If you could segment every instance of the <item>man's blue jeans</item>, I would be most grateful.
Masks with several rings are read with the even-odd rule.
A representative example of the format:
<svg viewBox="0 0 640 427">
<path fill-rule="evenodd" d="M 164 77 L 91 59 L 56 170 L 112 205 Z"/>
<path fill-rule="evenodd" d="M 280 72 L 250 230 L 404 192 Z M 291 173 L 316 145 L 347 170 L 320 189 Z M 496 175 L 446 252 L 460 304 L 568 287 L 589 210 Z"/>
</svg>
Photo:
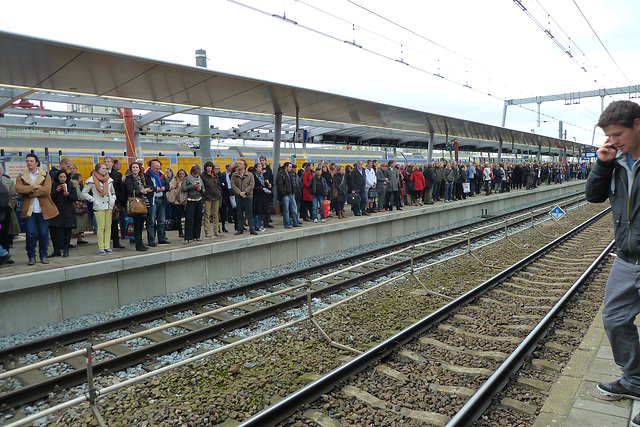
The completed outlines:
<svg viewBox="0 0 640 427">
<path fill-rule="evenodd" d="M 289 227 L 292 225 L 291 223 L 293 220 L 293 226 L 299 226 L 297 207 L 295 199 L 293 195 L 283 196 L 283 223 L 284 227 Z"/>
<path fill-rule="evenodd" d="M 353 205 L 354 213 L 359 214 L 359 213 L 366 214 L 367 193 L 365 189 L 360 189 L 362 190 L 355 189 L 355 193 L 360 195 L 361 199 L 359 205 Z"/>
<path fill-rule="evenodd" d="M 48 257 L 48 243 L 49 239 L 48 224 L 48 220 L 45 220 L 42 213 L 33 213 L 31 216 L 25 219 L 26 239 L 26 246 L 27 254 L 29 259 L 36 259 L 36 244 L 39 243 L 39 254 L 41 259 Z"/>
<path fill-rule="evenodd" d="M 315 196 L 315 194 L 312 198 L 312 218 L 313 220 L 317 220 L 317 213 L 319 208 L 320 210 L 322 220 L 323 218 L 324 220 L 324 212 L 322 209 L 322 204 L 324 200 L 324 197 L 320 196 Z"/>
<path fill-rule="evenodd" d="M 158 241 L 162 242 L 166 240 L 165 228 L 166 212 L 166 208 L 161 198 L 157 198 L 154 204 L 149 206 L 149 210 L 147 224 L 147 231 L 148 243 L 150 244 L 155 242 L 156 230 L 156 220 L 157 222 L 157 233 Z"/>
<path fill-rule="evenodd" d="M 451 201 L 453 196 L 453 183 L 451 183 L 447 182 L 446 184 L 445 182 L 445 198 L 444 196 L 445 201 Z"/>
<path fill-rule="evenodd" d="M 236 194 L 237 212 L 237 219 L 236 226 L 238 227 L 238 231 L 243 232 L 243 224 L 244 220 L 243 217 L 245 213 L 250 230 L 254 232 L 257 231 L 254 220 L 253 209 L 253 198 L 248 197 L 244 198 Z"/>
</svg>

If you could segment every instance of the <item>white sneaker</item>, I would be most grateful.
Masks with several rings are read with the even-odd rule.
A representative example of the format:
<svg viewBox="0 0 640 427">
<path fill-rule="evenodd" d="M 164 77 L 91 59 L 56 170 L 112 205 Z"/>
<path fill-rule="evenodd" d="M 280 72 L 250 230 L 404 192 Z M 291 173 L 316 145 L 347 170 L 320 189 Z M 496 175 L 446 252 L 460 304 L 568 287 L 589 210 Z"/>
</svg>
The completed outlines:
<svg viewBox="0 0 640 427">
<path fill-rule="evenodd" d="M 325 223 L 325 219 L 324 218 L 320 220 L 322 221 L 320 222 Z"/>
<path fill-rule="evenodd" d="M 317 218 L 313 220 L 314 223 L 318 223 L 318 222 Z"/>
</svg>

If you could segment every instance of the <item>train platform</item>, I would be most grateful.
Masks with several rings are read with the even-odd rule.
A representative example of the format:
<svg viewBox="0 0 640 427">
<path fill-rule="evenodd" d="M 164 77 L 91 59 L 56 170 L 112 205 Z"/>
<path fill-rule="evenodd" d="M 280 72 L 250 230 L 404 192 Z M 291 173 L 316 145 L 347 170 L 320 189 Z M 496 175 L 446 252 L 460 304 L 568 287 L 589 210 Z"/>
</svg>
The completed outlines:
<svg viewBox="0 0 640 427">
<path fill-rule="evenodd" d="M 620 369 L 614 362 L 611 348 L 603 328 L 601 308 L 580 345 L 563 371 L 561 378 L 552 387 L 549 395 L 533 427 L 577 427 L 628 427 L 634 416 L 640 412 L 640 402 L 627 398 L 616 400 L 603 400 L 593 396 L 599 394 L 596 389 L 598 382 L 610 382 L 619 379 L 621 375 Z"/>
<path fill-rule="evenodd" d="M 557 185 L 544 185 L 531 191 L 521 190 L 487 196 L 483 194 L 460 201 L 421 206 L 407 206 L 402 210 L 355 217 L 348 211 L 346 219 L 330 218 L 324 223 L 304 222 L 302 228 L 284 229 L 281 216 L 273 216 L 275 226 L 256 236 L 246 232 L 240 236 L 235 236 L 232 230 L 220 236 L 185 245 L 174 230 L 167 232 L 170 245 L 159 245 L 146 252 L 137 252 L 132 244 L 124 241 L 125 249 L 115 249 L 113 255 L 99 255 L 95 236 L 85 234 L 89 244 L 76 246 L 67 258 L 55 257 L 46 265 L 39 263 L 28 267 L 23 236 L 15 242 L 11 253 L 15 264 L 0 266 L 0 335 L 44 325 L 87 313 L 104 311 L 156 296 L 180 291 L 198 285 L 234 277 L 316 256 L 331 254 L 347 249 L 427 230 L 436 229 L 509 209 L 584 191 L 584 181 L 572 181 Z"/>
</svg>

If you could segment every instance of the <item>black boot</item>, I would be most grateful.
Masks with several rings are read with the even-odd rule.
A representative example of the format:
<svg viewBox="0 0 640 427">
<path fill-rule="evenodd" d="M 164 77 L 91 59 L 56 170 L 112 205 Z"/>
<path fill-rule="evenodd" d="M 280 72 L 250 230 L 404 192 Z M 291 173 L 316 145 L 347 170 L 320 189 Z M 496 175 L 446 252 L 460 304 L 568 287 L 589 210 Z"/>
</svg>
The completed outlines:
<svg viewBox="0 0 640 427">
<path fill-rule="evenodd" d="M 50 234 L 52 246 L 54 250 L 53 253 L 48 256 L 49 258 L 58 256 L 62 256 L 60 250 L 63 245 L 63 241 L 61 241 L 61 236 L 59 236 L 60 232 L 59 234 L 60 229 L 56 228 L 50 228 Z"/>
<path fill-rule="evenodd" d="M 64 243 L 62 251 L 62 256 L 64 257 L 68 257 L 69 255 L 70 242 L 71 238 L 70 234 L 67 236 L 66 234 L 64 238 Z"/>
</svg>

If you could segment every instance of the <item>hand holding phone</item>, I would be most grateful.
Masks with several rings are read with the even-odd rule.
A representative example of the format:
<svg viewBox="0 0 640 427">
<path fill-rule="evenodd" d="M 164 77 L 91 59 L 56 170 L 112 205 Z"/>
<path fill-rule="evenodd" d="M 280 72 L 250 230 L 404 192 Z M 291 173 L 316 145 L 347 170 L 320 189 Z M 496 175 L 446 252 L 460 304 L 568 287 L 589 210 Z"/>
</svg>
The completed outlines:
<svg viewBox="0 0 640 427">
<path fill-rule="evenodd" d="M 615 160 L 618 150 L 610 139 L 611 138 L 607 138 L 603 145 L 597 150 L 597 155 L 600 160 L 605 162 L 609 162 Z"/>
</svg>

